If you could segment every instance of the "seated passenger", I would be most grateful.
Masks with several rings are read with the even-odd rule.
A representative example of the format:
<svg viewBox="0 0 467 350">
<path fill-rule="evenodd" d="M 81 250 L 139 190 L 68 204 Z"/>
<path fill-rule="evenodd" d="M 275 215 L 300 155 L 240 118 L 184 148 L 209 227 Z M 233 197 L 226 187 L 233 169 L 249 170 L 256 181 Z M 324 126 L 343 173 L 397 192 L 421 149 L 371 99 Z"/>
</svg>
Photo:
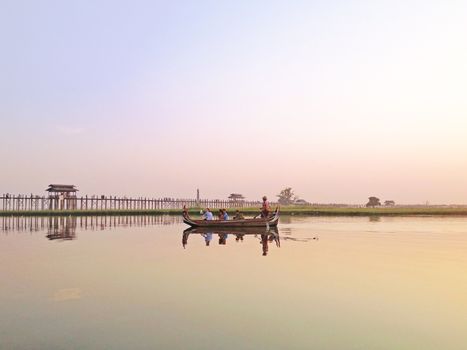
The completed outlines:
<svg viewBox="0 0 467 350">
<path fill-rule="evenodd" d="M 243 215 L 241 214 L 239 210 L 236 210 L 236 211 L 235 215 L 233 219 L 236 220 L 240 220 L 245 219 Z"/>
<path fill-rule="evenodd" d="M 218 218 L 218 220 L 224 220 L 224 216 L 223 209 L 219 209 Z"/>
<path fill-rule="evenodd" d="M 209 220 L 207 221 L 213 220 L 213 215 L 209 208 L 206 208 L 206 210 L 204 214 L 203 215 L 204 220 Z"/>
<path fill-rule="evenodd" d="M 222 209 L 223 213 L 223 220 L 229 220 L 229 216 L 226 210 L 227 209 Z"/>
</svg>

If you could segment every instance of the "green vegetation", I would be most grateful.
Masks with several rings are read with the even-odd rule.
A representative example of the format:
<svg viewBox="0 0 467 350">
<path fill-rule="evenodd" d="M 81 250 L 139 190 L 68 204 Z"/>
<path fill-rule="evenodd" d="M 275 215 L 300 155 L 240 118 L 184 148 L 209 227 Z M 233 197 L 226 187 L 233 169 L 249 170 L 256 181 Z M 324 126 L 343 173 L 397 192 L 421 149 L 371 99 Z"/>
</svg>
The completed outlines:
<svg viewBox="0 0 467 350">
<path fill-rule="evenodd" d="M 333 207 L 314 207 L 304 206 L 300 207 L 296 206 L 281 207 L 281 215 L 297 215 L 320 216 L 428 216 L 443 215 L 447 216 L 454 215 L 467 216 L 467 207 L 463 208 L 435 207 L 383 207 L 371 208 Z M 247 212 L 248 208 L 244 211 Z"/>
<path fill-rule="evenodd" d="M 362 208 L 340 207 L 322 207 L 300 206 L 285 206 L 281 208 L 281 215 L 325 216 L 457 216 L 467 216 L 467 207 L 463 208 L 435 207 L 394 207 Z M 40 211 L 0 211 L 0 216 L 81 216 L 92 215 L 96 216 L 115 215 L 181 215 L 182 209 L 159 209 L 157 210 L 72 210 L 54 211 L 50 210 Z M 232 216 L 237 209 L 248 216 L 253 216 L 259 213 L 259 208 L 231 208 L 227 210 Z M 189 213 L 195 216 L 200 214 L 201 208 L 190 208 Z M 216 209 L 212 210 L 216 215 Z"/>
<path fill-rule="evenodd" d="M 292 204 L 297 197 L 295 195 L 291 187 L 288 187 L 284 189 L 277 195 L 279 204 L 284 205 L 288 205 Z"/>
</svg>

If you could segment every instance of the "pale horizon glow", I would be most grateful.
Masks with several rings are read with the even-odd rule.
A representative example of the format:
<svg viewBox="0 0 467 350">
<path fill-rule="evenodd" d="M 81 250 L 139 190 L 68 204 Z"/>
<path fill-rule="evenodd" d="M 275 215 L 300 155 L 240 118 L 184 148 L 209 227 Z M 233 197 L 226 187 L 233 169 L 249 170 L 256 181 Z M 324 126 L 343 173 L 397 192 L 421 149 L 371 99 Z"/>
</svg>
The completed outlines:
<svg viewBox="0 0 467 350">
<path fill-rule="evenodd" d="M 467 203 L 467 23 L 467 3 L 463 1 L 333 1 L 275 1 L 199 2 L 177 1 L 83 1 L 78 3 L 7 1 L 0 12 L 2 51 L 0 58 L 0 159 L 0 193 L 43 193 L 48 183 L 75 183 L 82 194 L 194 198 L 198 187 L 203 198 L 225 198 L 234 191 L 254 200 L 265 194 L 272 198 L 283 188 L 291 186 L 300 197 L 315 203 L 363 203 L 372 195 L 402 203 Z"/>
</svg>

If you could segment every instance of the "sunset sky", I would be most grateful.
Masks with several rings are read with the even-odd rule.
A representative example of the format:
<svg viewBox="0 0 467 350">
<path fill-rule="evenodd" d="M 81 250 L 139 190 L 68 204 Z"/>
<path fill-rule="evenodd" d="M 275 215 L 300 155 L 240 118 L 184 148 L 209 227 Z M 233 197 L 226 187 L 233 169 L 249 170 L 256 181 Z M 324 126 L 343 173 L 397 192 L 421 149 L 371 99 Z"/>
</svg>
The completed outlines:
<svg viewBox="0 0 467 350">
<path fill-rule="evenodd" d="M 258 199 L 264 194 L 274 197 L 283 187 L 291 186 L 300 197 L 313 202 L 364 203 L 369 195 L 402 203 L 467 203 L 467 1 L 458 1 L 182 1 L 3 1 L 0 6 L 0 160 L 0 193 L 43 193 L 49 183 L 76 184 L 82 194 L 97 194 L 157 197 L 195 197 L 198 187 L 203 198 L 225 198 L 232 192 L 242 193 L 249 199 Z"/>
</svg>

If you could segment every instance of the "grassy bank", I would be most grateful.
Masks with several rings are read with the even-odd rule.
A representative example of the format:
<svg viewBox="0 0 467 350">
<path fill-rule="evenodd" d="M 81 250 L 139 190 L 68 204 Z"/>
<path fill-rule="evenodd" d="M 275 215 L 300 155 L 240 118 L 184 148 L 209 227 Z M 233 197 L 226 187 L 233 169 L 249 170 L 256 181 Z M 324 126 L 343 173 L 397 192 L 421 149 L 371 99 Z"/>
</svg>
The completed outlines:
<svg viewBox="0 0 467 350">
<path fill-rule="evenodd" d="M 325 207 L 281 207 L 281 215 L 293 215 L 316 216 L 467 216 L 467 208 L 447 208 L 414 207 L 408 208 L 402 207 L 384 208 L 347 208 Z M 250 208 L 244 210 L 245 213 L 258 211 Z"/>
<path fill-rule="evenodd" d="M 325 216 L 467 216 L 467 208 L 448 208 L 420 207 L 406 208 L 402 207 L 384 208 L 347 208 L 325 207 L 281 207 L 281 215 Z M 181 215 L 181 209 L 159 209 L 157 210 L 74 210 L 54 211 L 50 210 L 40 211 L 0 211 L 0 216 L 99 216 L 122 215 Z M 255 216 L 260 210 L 256 208 L 240 208 L 239 210 L 247 216 Z M 195 216 L 200 214 L 200 208 L 191 208 L 188 213 Z M 232 215 L 237 208 L 227 210 Z"/>
</svg>

